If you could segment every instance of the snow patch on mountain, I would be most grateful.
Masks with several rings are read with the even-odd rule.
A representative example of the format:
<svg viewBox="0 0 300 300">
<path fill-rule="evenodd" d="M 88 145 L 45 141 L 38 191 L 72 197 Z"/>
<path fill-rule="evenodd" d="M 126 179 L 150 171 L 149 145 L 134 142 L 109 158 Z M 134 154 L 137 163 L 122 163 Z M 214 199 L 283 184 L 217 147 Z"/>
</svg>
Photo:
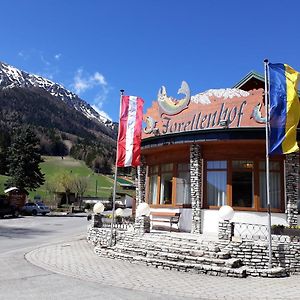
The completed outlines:
<svg viewBox="0 0 300 300">
<path fill-rule="evenodd" d="M 80 98 L 74 93 L 63 87 L 63 86 L 43 77 L 25 72 L 7 64 L 0 62 L 0 88 L 5 89 L 5 88 L 22 87 L 22 88 L 29 87 L 36 87 L 41 88 L 45 90 L 55 97 L 61 100 L 71 107 L 85 115 L 87 118 L 103 123 L 108 127 L 113 128 L 113 124 L 112 121 L 98 113 L 94 108 L 85 101 Z"/>
</svg>

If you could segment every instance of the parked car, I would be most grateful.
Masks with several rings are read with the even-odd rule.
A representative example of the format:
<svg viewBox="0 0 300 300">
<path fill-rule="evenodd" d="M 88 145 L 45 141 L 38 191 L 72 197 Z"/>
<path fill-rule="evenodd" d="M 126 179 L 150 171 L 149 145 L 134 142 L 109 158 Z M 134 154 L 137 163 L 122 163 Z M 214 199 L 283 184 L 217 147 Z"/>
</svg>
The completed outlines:
<svg viewBox="0 0 300 300">
<path fill-rule="evenodd" d="M 50 211 L 49 207 L 45 206 L 44 203 L 40 202 L 32 203 L 34 202 L 27 202 L 22 209 L 22 212 L 28 214 L 34 215 L 34 216 L 38 214 L 47 215 L 45 214 L 50 213 Z"/>
</svg>

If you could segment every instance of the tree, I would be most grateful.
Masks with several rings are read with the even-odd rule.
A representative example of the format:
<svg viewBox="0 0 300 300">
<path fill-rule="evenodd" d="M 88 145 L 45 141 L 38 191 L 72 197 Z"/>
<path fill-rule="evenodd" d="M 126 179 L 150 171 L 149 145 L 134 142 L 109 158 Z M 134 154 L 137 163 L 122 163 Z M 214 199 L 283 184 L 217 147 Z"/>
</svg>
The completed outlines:
<svg viewBox="0 0 300 300">
<path fill-rule="evenodd" d="M 11 145 L 8 150 L 8 174 L 10 177 L 6 183 L 6 186 L 15 186 L 21 189 L 35 190 L 45 182 L 44 175 L 41 171 L 39 164 L 43 161 L 39 152 L 39 141 L 35 134 L 29 126 L 19 128 L 14 132 Z"/>
<path fill-rule="evenodd" d="M 65 172 L 61 174 L 60 174 L 58 178 L 58 181 L 60 185 L 61 185 L 64 190 L 66 197 L 66 203 L 68 206 L 69 202 L 69 198 L 71 191 L 74 186 L 74 177 L 69 173 Z"/>
<path fill-rule="evenodd" d="M 57 204 L 56 194 L 60 191 L 60 188 L 59 183 L 58 183 L 56 178 L 48 180 L 45 183 L 45 187 L 48 192 L 53 195 L 52 199 L 53 205 L 54 203 L 57 207 L 58 202 Z"/>
<path fill-rule="evenodd" d="M 7 174 L 8 170 L 8 165 L 7 161 L 8 153 L 8 149 L 10 145 L 10 135 L 4 131 L 3 132 L 0 128 L 0 174 L 5 175 Z"/>
<path fill-rule="evenodd" d="M 79 198 L 79 207 L 81 207 L 83 194 L 86 192 L 88 185 L 88 181 L 86 177 L 81 177 L 77 176 L 74 178 L 73 185 L 74 190 Z"/>
</svg>

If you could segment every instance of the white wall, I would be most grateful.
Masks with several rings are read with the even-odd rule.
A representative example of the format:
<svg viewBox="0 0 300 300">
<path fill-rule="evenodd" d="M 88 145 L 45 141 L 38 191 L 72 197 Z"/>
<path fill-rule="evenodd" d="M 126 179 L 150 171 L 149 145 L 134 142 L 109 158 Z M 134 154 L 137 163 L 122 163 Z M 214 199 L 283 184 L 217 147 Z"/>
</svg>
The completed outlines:
<svg viewBox="0 0 300 300">
<path fill-rule="evenodd" d="M 230 221 L 235 222 L 253 224 L 267 225 L 268 220 L 268 216 L 266 212 L 259 212 L 239 211 L 235 211 L 234 218 Z M 202 227 L 203 233 L 218 233 L 218 225 L 219 219 L 218 210 L 202 210 L 202 217 L 201 215 L 202 223 Z M 278 224 L 287 225 L 286 219 L 286 215 L 283 213 L 271 213 L 271 224 Z"/>
<path fill-rule="evenodd" d="M 218 224 L 220 220 L 218 210 L 209 209 L 205 209 L 201 211 L 202 229 L 203 234 L 218 234 Z M 235 215 L 231 221 L 234 222 L 253 224 L 267 225 L 268 220 L 268 216 L 266 212 L 259 212 L 239 211 L 235 211 Z M 181 214 L 179 226 L 180 230 L 184 232 L 191 232 L 192 222 L 192 209 L 183 209 L 175 208 L 177 209 L 169 208 L 151 208 L 151 211 L 162 212 L 180 212 Z M 271 213 L 271 224 L 278 224 L 287 225 L 286 219 L 286 215 L 283 213 Z M 300 224 L 300 214 L 298 217 L 298 224 Z"/>
</svg>

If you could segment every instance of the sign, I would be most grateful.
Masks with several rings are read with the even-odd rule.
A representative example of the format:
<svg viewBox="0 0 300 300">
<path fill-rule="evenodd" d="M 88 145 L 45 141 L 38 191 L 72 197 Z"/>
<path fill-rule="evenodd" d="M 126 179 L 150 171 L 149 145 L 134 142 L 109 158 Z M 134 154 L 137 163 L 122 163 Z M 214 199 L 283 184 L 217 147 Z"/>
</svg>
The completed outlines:
<svg viewBox="0 0 300 300">
<path fill-rule="evenodd" d="M 190 131 L 209 130 L 224 128 L 255 127 L 264 127 L 265 123 L 263 99 L 263 89 L 247 91 L 236 89 L 213 89 L 190 97 L 190 91 L 187 83 L 183 82 L 178 92 L 186 96 L 182 99 L 178 100 L 168 96 L 165 87 L 160 88 L 158 95 L 158 101 L 153 102 L 151 106 L 147 111 L 143 119 L 146 125 L 143 131 L 142 139 L 154 136 L 186 132 Z"/>
</svg>

